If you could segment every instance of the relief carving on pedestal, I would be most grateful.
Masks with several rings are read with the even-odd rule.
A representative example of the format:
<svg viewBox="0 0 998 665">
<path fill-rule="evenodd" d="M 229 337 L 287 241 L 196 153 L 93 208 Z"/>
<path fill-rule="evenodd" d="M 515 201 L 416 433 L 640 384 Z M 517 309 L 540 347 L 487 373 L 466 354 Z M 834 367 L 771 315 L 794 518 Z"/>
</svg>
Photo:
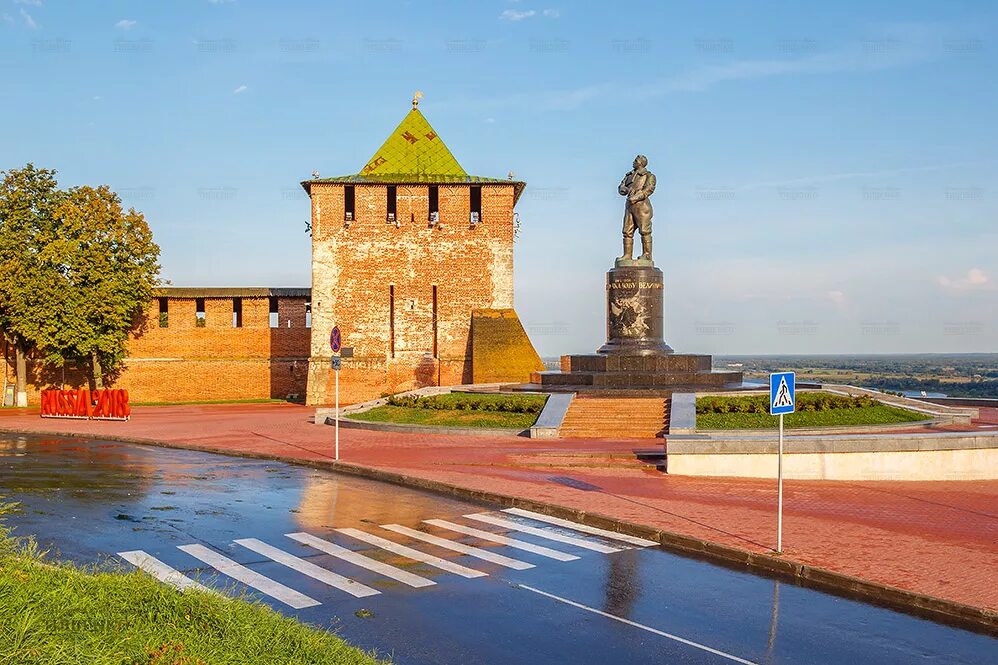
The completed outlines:
<svg viewBox="0 0 998 665">
<path fill-rule="evenodd" d="M 609 301 L 609 307 L 610 329 L 615 333 L 611 336 L 632 337 L 645 337 L 649 332 L 649 313 L 647 307 L 638 294 L 627 295 L 616 293 L 611 293 Z"/>
</svg>

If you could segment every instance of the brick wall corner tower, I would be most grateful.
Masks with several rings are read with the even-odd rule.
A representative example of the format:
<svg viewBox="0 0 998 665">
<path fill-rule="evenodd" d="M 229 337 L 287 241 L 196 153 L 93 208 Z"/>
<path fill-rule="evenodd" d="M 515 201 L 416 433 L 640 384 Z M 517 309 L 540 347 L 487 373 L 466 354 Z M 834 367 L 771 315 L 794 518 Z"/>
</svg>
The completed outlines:
<svg viewBox="0 0 998 665">
<path fill-rule="evenodd" d="M 353 403 L 423 386 L 471 383 L 474 375 L 472 364 L 472 314 L 477 310 L 513 310 L 514 207 L 525 186 L 524 182 L 468 175 L 413 102 L 413 108 L 358 174 L 331 178 L 314 178 L 301 183 L 311 199 L 312 245 L 312 327 L 306 403 L 315 406 L 334 402 L 329 336 L 334 324 L 340 327 L 345 347 L 354 355 L 344 359 L 340 377 L 341 403 Z M 513 380 L 528 382 L 529 371 Z"/>
</svg>

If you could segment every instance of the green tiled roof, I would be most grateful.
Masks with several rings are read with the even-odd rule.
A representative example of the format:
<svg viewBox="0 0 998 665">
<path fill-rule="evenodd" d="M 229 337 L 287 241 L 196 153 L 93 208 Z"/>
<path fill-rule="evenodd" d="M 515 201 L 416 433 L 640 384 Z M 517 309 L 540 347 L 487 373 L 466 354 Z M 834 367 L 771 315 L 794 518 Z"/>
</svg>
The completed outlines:
<svg viewBox="0 0 998 665">
<path fill-rule="evenodd" d="M 391 134 L 379 149 L 360 170 L 359 174 L 367 176 L 398 175 L 467 176 L 466 172 L 460 165 L 444 143 L 417 108 L 413 108 Z"/>
<path fill-rule="evenodd" d="M 310 186 L 315 183 L 360 184 L 501 184 L 509 184 L 515 187 L 514 204 L 525 187 L 525 183 L 508 179 L 491 178 L 468 175 L 420 111 L 414 107 L 357 174 L 326 178 L 314 178 L 301 183 L 306 192 L 310 192 Z"/>
</svg>

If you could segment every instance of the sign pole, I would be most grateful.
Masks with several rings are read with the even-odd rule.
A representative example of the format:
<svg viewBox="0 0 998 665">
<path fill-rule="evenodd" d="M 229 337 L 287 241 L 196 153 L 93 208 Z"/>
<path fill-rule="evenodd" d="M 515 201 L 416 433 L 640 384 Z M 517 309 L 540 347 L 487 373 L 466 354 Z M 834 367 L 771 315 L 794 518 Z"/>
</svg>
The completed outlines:
<svg viewBox="0 0 998 665">
<path fill-rule="evenodd" d="M 796 388 L 795 372 L 780 372 L 770 374 L 770 414 L 779 416 L 778 471 L 777 469 L 778 483 L 777 538 L 776 554 L 782 554 L 783 508 L 783 463 L 784 441 L 784 414 L 795 412 L 796 404 L 795 392 Z"/>
<path fill-rule="evenodd" d="M 776 553 L 781 554 L 782 550 L 783 512 L 783 448 L 784 426 L 784 417 L 782 413 L 779 416 L 779 436 L 778 459 L 778 505 L 777 544 Z"/>
<path fill-rule="evenodd" d="M 335 436 L 335 461 L 339 462 L 339 422 L 340 418 L 339 397 L 339 373 L 341 366 L 341 362 L 340 354 L 342 347 L 342 334 L 337 324 L 333 326 L 330 336 L 330 346 L 334 355 L 331 360 L 331 364 L 335 375 L 335 412 L 334 416 Z"/>
<path fill-rule="evenodd" d="M 335 377 L 335 460 L 339 462 L 339 420 L 340 416 L 339 411 L 339 371 L 338 369 L 334 371 Z"/>
</svg>

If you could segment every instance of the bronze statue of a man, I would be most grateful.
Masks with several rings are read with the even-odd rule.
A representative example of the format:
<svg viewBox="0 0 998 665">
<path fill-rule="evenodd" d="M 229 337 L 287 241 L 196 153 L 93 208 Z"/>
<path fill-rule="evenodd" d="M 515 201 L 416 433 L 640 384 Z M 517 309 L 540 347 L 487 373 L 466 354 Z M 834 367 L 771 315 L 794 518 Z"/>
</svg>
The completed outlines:
<svg viewBox="0 0 998 665">
<path fill-rule="evenodd" d="M 652 222 L 653 210 L 649 198 L 655 190 L 656 176 L 647 169 L 648 158 L 639 154 L 634 160 L 633 169 L 626 174 L 618 188 L 619 194 L 626 197 L 625 212 L 623 222 L 623 254 L 618 260 L 632 260 L 635 229 L 639 230 L 643 250 L 639 260 L 652 260 Z"/>
</svg>

